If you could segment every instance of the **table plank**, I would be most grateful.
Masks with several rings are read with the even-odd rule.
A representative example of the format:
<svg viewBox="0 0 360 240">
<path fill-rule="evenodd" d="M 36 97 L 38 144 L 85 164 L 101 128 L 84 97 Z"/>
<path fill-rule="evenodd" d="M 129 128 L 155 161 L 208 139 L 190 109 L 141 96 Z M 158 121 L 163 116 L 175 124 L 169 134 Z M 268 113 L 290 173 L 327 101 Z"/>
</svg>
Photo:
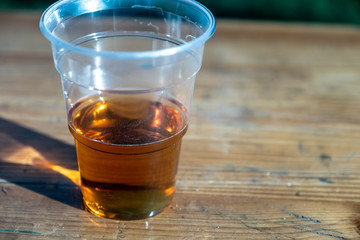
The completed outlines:
<svg viewBox="0 0 360 240">
<path fill-rule="evenodd" d="M 67 129 L 65 111 L 59 78 L 53 66 L 49 45 L 38 29 L 39 12 L 0 12 L 0 239 L 230 239 L 358 239 L 360 228 L 359 150 L 360 142 L 360 94 L 360 32 L 358 28 L 346 26 L 252 22 L 219 19 L 216 33 L 206 46 L 203 67 L 197 79 L 189 129 L 183 141 L 176 194 L 173 203 L 162 214 L 145 220 L 127 221 L 103 219 L 82 210 L 79 187 L 63 173 L 76 175 L 77 167 L 73 140 Z"/>
</svg>

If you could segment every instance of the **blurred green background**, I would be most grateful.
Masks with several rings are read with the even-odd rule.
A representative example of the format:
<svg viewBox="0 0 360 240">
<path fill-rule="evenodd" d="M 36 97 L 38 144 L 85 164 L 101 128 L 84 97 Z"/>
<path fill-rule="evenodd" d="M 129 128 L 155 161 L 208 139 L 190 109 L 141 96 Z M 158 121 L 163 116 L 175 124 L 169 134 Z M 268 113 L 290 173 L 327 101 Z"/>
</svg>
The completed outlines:
<svg viewBox="0 0 360 240">
<path fill-rule="evenodd" d="M 238 18 L 254 20 L 292 21 L 305 22 L 319 22 L 332 23 L 353 24 L 360 25 L 360 0 L 198 0 L 205 5 L 218 17 Z M 55 1 L 53 0 L 0 0 L 0 9 L 44 9 Z"/>
</svg>

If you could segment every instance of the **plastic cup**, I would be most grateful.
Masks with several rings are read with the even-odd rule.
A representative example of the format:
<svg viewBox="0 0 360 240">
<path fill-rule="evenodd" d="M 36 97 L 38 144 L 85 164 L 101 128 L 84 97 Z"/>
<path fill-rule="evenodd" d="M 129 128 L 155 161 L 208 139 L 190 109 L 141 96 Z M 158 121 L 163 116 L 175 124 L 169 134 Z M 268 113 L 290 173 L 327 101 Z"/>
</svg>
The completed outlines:
<svg viewBox="0 0 360 240">
<path fill-rule="evenodd" d="M 40 28 L 45 37 L 51 42 L 55 66 L 61 76 L 70 132 L 74 136 L 81 178 L 81 188 L 85 208 L 95 215 L 109 218 L 126 219 L 136 219 L 150 217 L 162 211 L 172 200 L 175 189 L 178 162 L 182 138 L 188 127 L 191 102 L 195 77 L 201 66 L 205 42 L 211 37 L 215 30 L 215 20 L 210 11 L 198 2 L 187 0 L 63 0 L 53 4 L 41 15 Z"/>
</svg>

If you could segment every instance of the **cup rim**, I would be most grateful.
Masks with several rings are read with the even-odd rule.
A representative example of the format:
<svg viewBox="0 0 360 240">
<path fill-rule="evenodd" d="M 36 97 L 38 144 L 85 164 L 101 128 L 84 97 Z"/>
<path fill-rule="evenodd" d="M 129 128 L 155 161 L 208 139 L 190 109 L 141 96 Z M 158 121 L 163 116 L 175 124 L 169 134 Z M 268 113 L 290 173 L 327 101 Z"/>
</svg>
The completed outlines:
<svg viewBox="0 0 360 240">
<path fill-rule="evenodd" d="M 119 59 L 124 59 L 128 60 L 135 59 L 151 58 L 164 57 L 169 56 L 188 51 L 197 47 L 204 44 L 214 34 L 216 26 L 215 18 L 209 9 L 202 4 L 194 0 L 176 0 L 179 2 L 184 4 L 188 4 L 192 7 L 198 9 L 202 11 L 209 22 L 209 27 L 202 35 L 195 39 L 189 42 L 172 47 L 163 49 L 156 50 L 138 51 L 97 51 L 93 49 L 80 46 L 62 39 L 53 34 L 45 25 L 45 20 L 50 17 L 51 14 L 62 5 L 66 3 L 72 2 L 78 0 L 59 0 L 51 5 L 42 13 L 39 24 L 40 29 L 43 35 L 53 44 L 72 52 L 95 57 L 101 57 Z M 87 13 L 98 11 L 98 10 L 86 12 Z"/>
</svg>

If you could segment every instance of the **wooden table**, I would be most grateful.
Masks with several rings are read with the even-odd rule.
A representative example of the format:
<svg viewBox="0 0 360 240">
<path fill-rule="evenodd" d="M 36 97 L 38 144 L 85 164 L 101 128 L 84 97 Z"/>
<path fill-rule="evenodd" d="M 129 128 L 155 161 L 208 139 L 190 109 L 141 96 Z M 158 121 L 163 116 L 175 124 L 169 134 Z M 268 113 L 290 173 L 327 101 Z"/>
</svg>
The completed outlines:
<svg viewBox="0 0 360 240">
<path fill-rule="evenodd" d="M 360 30 L 354 27 L 219 20 L 216 34 L 206 45 L 203 67 L 197 78 L 190 128 L 183 141 L 175 200 L 162 214 L 145 220 L 123 221 L 99 218 L 81 209 L 81 195 L 75 181 L 78 173 L 73 139 L 68 130 L 59 76 L 53 66 L 49 44 L 38 29 L 39 12 L 0 12 L 0 239 L 112 239 L 360 239 Z M 49 165 L 41 164 L 45 160 Z"/>
</svg>

